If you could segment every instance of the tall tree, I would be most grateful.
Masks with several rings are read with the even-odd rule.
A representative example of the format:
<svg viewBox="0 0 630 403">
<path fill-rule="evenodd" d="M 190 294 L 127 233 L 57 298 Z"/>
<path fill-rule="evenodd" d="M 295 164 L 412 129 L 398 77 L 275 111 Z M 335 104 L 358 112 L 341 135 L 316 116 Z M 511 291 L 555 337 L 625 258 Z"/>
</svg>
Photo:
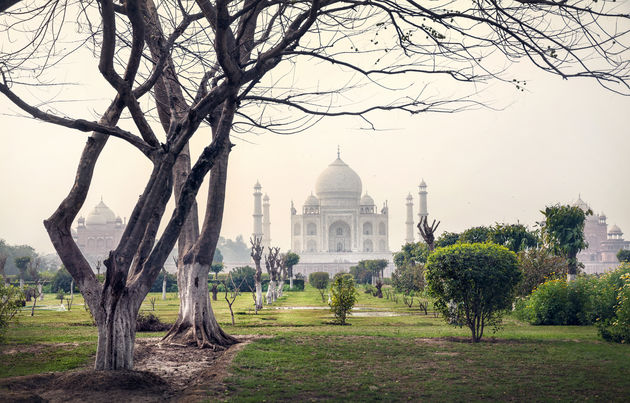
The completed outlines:
<svg viewBox="0 0 630 403">
<path fill-rule="evenodd" d="M 555 205 L 553 206 L 547 206 L 541 213 L 545 216 L 545 220 L 542 226 L 543 235 L 546 241 L 555 253 L 566 258 L 568 262 L 568 267 L 567 280 L 570 281 L 574 280 L 578 271 L 577 253 L 588 246 L 585 240 L 584 233 L 584 228 L 586 216 L 593 214 L 591 210 L 584 211 L 579 206 L 561 205 Z"/>
<path fill-rule="evenodd" d="M 509 60 L 528 59 L 541 69 L 565 78 L 589 76 L 615 91 L 628 93 L 627 36 L 626 23 L 629 17 L 607 2 L 585 4 L 577 0 L 558 2 L 534 1 L 454 3 L 447 0 L 425 4 L 384 0 L 365 2 L 326 1 L 264 2 L 258 0 L 177 2 L 169 0 L 155 5 L 151 0 L 99 1 L 93 3 L 52 1 L 42 4 L 11 0 L 0 5 L 2 43 L 8 45 L 0 50 L 0 92 L 23 111 L 36 119 L 91 134 L 80 157 L 72 189 L 44 224 L 58 254 L 82 291 L 99 328 L 96 369 L 121 369 L 133 367 L 134 322 L 141 303 L 177 241 L 179 250 L 178 275 L 181 302 L 178 320 L 166 339 L 204 346 L 223 346 L 236 342 L 219 328 L 211 309 L 206 280 L 221 226 L 231 129 L 288 132 L 299 130 L 313 117 L 353 115 L 370 126 L 370 112 L 397 109 L 411 113 L 458 110 L 476 104 L 465 96 L 445 99 L 427 98 L 426 81 L 442 85 L 441 77 L 465 84 L 473 92 L 478 82 L 501 77 L 505 66 L 496 63 L 499 53 Z M 133 210 L 122 238 L 103 263 L 107 269 L 105 282 L 100 284 L 72 237 L 71 226 L 85 202 L 98 160 L 110 137 L 117 137 L 139 151 L 153 167 Z M 36 90 L 43 72 L 53 71 L 71 52 L 86 48 L 99 57 L 95 64 L 114 94 L 98 121 L 67 116 L 74 114 L 39 108 L 37 97 L 23 98 L 25 84 Z M 328 79 L 333 71 L 350 80 L 330 80 L 294 82 L 287 70 L 320 61 Z M 193 164 L 188 143 L 202 124 L 211 127 L 212 138 Z M 195 205 L 201 183 L 210 171 L 209 196 L 201 230 Z M 379 89 L 380 95 L 356 104 L 342 102 L 364 85 Z M 405 75 L 405 92 L 382 83 L 392 78 Z M 163 128 L 161 136 L 149 122 L 156 110 Z M 171 194 L 175 193 L 175 208 L 168 217 L 166 210 Z M 299 116 L 281 118 L 275 105 Z M 127 130 L 117 125 L 123 115 L 131 117 Z M 275 69 L 285 81 L 268 76 Z M 61 43 L 71 37 L 75 44 Z"/>
</svg>

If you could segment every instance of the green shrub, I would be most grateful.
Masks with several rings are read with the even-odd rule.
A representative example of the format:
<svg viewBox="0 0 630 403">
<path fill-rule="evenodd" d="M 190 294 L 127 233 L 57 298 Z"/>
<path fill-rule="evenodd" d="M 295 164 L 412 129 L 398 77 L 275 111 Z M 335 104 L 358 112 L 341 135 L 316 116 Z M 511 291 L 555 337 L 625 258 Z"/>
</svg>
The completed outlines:
<svg viewBox="0 0 630 403">
<path fill-rule="evenodd" d="M 502 314 L 512 307 L 515 295 L 515 288 L 522 276 L 518 266 L 516 254 L 505 247 L 490 243 L 461 243 L 442 248 L 437 248 L 428 258 L 425 271 L 429 294 L 435 298 L 435 308 L 442 313 L 447 321 L 461 326 L 465 324 L 471 331 L 473 342 L 477 342 L 482 338 L 485 326 L 489 325 L 497 329 L 501 322 Z"/>
<path fill-rule="evenodd" d="M 597 289 L 598 292 L 594 301 L 594 312 L 599 333 L 606 340 L 615 342 L 626 343 L 630 343 L 630 264 L 622 264 L 618 269 L 601 277 Z"/>
<path fill-rule="evenodd" d="M 304 279 L 298 279 L 294 278 L 293 281 L 293 289 L 290 291 L 304 291 L 305 283 Z"/>
<path fill-rule="evenodd" d="M 593 308 L 597 285 L 597 279 L 593 277 L 580 277 L 568 283 L 565 279 L 557 279 L 549 280 L 537 287 L 530 296 L 517 305 L 516 314 L 519 319 L 527 321 L 534 325 L 587 325 L 592 324 L 595 317 Z"/>
<path fill-rule="evenodd" d="M 3 340 L 6 329 L 19 310 L 23 306 L 24 298 L 23 293 L 16 287 L 5 284 L 4 278 L 0 275 L 0 341 Z"/>
<path fill-rule="evenodd" d="M 342 325 L 346 325 L 346 319 L 357 300 L 358 296 L 354 283 L 353 275 L 347 274 L 339 274 L 334 277 L 331 289 L 332 296 L 331 299 L 331 311 L 335 317 L 335 322 Z"/>
<path fill-rule="evenodd" d="M 329 281 L 329 274 L 326 272 L 315 272 L 309 274 L 309 283 L 315 288 L 319 290 L 322 302 L 326 302 L 324 295 L 328 285 Z"/>
</svg>

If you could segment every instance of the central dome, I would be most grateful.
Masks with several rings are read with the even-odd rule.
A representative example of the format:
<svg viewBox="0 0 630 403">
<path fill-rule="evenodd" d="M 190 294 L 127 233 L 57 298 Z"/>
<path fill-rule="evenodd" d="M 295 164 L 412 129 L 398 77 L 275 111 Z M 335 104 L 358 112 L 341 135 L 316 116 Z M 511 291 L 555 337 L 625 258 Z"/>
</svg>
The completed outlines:
<svg viewBox="0 0 630 403">
<path fill-rule="evenodd" d="M 102 200 L 88 215 L 86 221 L 86 225 L 103 225 L 115 221 L 116 217 L 113 211 L 109 207 L 105 205 Z"/>
<path fill-rule="evenodd" d="M 339 158 L 337 158 L 320 174 L 316 182 L 315 189 L 317 195 L 320 199 L 341 198 L 352 198 L 359 199 L 362 192 L 362 183 L 360 178 L 357 173 Z"/>
</svg>

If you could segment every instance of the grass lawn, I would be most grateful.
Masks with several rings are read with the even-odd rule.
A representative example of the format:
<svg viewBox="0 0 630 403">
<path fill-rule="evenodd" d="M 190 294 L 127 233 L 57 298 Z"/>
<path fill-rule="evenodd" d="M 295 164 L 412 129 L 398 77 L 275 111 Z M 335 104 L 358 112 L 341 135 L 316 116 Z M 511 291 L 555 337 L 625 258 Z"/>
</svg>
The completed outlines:
<svg viewBox="0 0 630 403">
<path fill-rule="evenodd" d="M 232 365 L 232 375 L 227 381 L 228 393 L 220 399 L 240 401 L 309 400 L 348 400 L 352 401 L 397 400 L 459 401 L 490 400 L 548 401 L 557 400 L 627 401 L 630 394 L 630 346 L 602 342 L 594 327 L 535 327 L 507 317 L 503 329 L 493 335 L 488 328 L 481 344 L 468 343 L 469 331 L 446 325 L 441 318 L 421 314 L 417 308 L 361 293 L 355 316 L 350 317 L 348 326 L 331 325 L 332 317 L 316 290 L 307 287 L 305 292 L 292 292 L 255 315 L 252 308 L 253 300 L 249 293 L 239 296 L 234 306 L 236 324 L 232 327 L 228 307 L 221 293 L 213 306 L 219 321 L 226 331 L 233 334 L 265 334 L 273 337 L 253 342 L 237 355 Z M 97 334 L 78 294 L 70 311 L 36 310 L 33 318 L 28 310 L 21 312 L 18 324 L 10 326 L 5 344 L 0 347 L 0 377 L 70 369 L 86 365 L 94 358 Z M 178 302 L 176 294 L 169 294 L 166 301 L 161 301 L 161 294 L 150 294 L 142 307 L 143 312 L 152 310 L 149 298 L 155 298 L 155 312 L 163 321 L 173 322 L 177 316 Z M 42 305 L 59 306 L 53 295 L 46 295 Z M 139 333 L 138 337 L 155 337 L 156 333 Z"/>
</svg>

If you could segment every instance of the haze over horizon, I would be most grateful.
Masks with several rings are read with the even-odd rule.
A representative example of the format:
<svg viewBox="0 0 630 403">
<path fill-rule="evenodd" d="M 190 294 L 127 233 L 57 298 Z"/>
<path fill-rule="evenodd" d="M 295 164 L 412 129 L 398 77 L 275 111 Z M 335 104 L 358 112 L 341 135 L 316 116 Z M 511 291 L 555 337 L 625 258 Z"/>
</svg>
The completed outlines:
<svg viewBox="0 0 630 403">
<path fill-rule="evenodd" d="M 614 94 L 587 80 L 565 80 L 520 67 L 515 74 L 527 78 L 527 90 L 523 92 L 508 84 L 493 83 L 478 91 L 491 107 L 450 114 L 424 114 L 411 116 L 398 112 L 376 113 L 370 116 L 378 130 L 367 130 L 363 122 L 349 118 L 328 118 L 295 135 L 237 134 L 232 140 L 236 144 L 231 153 L 222 235 L 233 239 L 240 233 L 247 241 L 252 232 L 253 186 L 258 179 L 271 200 L 271 241 L 286 251 L 290 243 L 290 204 L 293 199 L 298 212 L 314 187 L 318 175 L 336 158 L 337 146 L 341 148 L 341 158 L 362 177 L 363 187 L 374 199 L 378 208 L 387 200 L 389 206 L 390 250 L 397 251 L 405 238 L 405 198 L 409 192 L 414 196 L 414 209 L 417 214 L 417 187 L 422 178 L 428 183 L 428 207 L 430 217 L 442 221 L 438 231 L 461 231 L 472 226 L 520 222 L 531 227 L 542 218 L 540 210 L 549 204 L 574 202 L 580 194 L 596 213 L 605 212 L 610 225 L 616 224 L 630 234 L 630 188 L 627 184 L 630 116 L 630 98 Z M 52 252 L 53 248 L 42 224 L 64 198 L 73 182 L 77 161 L 88 135 L 26 118 L 3 97 L 0 101 L 0 181 L 5 192 L 0 201 L 0 238 L 11 244 L 30 244 L 40 253 Z M 150 173 L 150 164 L 143 156 L 118 139 L 112 139 L 105 149 L 97 166 L 90 192 L 80 215 L 86 216 L 101 199 L 118 215 L 127 218 Z M 209 129 L 204 128 L 190 143 L 194 154 L 199 153 L 209 137 Z M 98 111 L 86 111 L 80 102 L 70 102 L 69 110 L 79 115 Z M 203 214 L 207 188 L 204 184 L 199 196 L 200 208 Z M 93 98 L 88 88 L 80 90 L 85 98 Z M 58 95 L 51 86 L 49 95 L 52 100 Z M 446 87 L 440 89 L 445 97 L 452 92 Z M 103 90 L 104 101 L 111 91 Z M 65 74 L 77 73 L 70 69 Z"/>
</svg>

